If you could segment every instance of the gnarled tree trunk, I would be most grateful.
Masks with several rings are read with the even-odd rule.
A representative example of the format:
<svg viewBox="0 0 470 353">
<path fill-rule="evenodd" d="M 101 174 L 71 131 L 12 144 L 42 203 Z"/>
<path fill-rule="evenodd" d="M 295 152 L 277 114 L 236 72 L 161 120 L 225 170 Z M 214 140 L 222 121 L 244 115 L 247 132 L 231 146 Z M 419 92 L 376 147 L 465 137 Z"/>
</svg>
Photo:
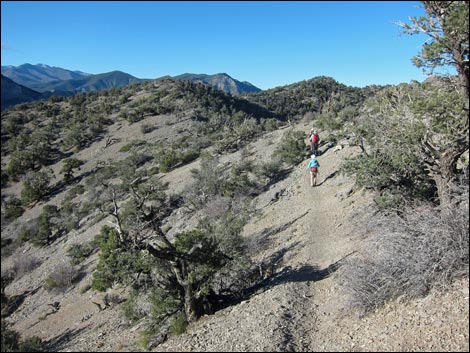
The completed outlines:
<svg viewBox="0 0 470 353">
<path fill-rule="evenodd" d="M 456 168 L 457 162 L 461 155 L 467 150 L 467 145 L 461 144 L 452 147 L 440 154 L 440 158 L 434 162 L 436 163 L 431 170 L 431 178 L 435 181 L 439 199 L 439 203 L 442 205 L 448 205 L 452 203 L 454 196 L 454 189 L 453 187 L 456 175 Z"/>
</svg>

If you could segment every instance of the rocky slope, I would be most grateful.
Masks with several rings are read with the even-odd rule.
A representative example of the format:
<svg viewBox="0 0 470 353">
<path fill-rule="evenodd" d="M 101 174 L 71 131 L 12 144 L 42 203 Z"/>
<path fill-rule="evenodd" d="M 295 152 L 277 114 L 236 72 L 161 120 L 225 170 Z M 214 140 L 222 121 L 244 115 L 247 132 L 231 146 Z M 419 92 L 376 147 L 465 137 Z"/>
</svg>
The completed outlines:
<svg viewBox="0 0 470 353">
<path fill-rule="evenodd" d="M 347 298 L 338 283 L 342 261 L 359 249 L 365 237 L 358 227 L 363 217 L 367 217 L 371 201 L 369 195 L 353 188 L 353 182 L 337 172 L 343 159 L 358 152 L 345 141 L 343 149 L 335 152 L 323 146 L 324 153 L 319 157 L 321 166 L 318 186 L 310 188 L 304 162 L 295 167 L 291 174 L 254 200 L 258 213 L 245 228 L 244 237 L 248 240 L 255 238 L 262 239 L 261 246 L 254 249 L 257 259 L 277 258 L 277 265 L 265 273 L 266 281 L 252 295 L 189 326 L 185 334 L 170 337 L 162 344 L 151 349 L 158 351 L 468 351 L 469 308 L 468 280 L 458 282 L 447 292 L 434 292 L 425 298 L 409 303 L 394 302 L 365 317 L 347 310 Z M 104 309 L 104 294 L 88 290 L 92 270 L 98 261 L 96 253 L 84 262 L 84 275 L 79 283 L 65 293 L 46 292 L 41 286 L 46 276 L 55 266 L 66 260 L 66 250 L 71 244 L 90 240 L 107 220 L 103 221 L 88 229 L 75 232 L 66 239 L 60 239 L 49 249 L 38 249 L 25 246 L 18 250 L 17 256 L 34 256 L 42 261 L 42 265 L 7 287 L 7 295 L 12 296 L 33 292 L 23 296 L 19 309 L 8 319 L 14 329 L 24 336 L 39 336 L 44 340 L 49 351 L 142 351 L 139 344 L 142 322 L 132 326 L 121 314 L 119 300 Z M 125 130 L 117 126 L 113 127 L 113 135 L 119 142 L 105 149 L 95 145 L 81 151 L 79 156 L 88 161 L 83 167 L 84 173 L 100 160 L 104 161 L 115 156 L 120 148 L 140 134 L 140 124 L 145 124 L 144 120 Z M 248 145 L 249 156 L 255 160 L 268 160 L 286 130 L 277 130 Z M 180 190 L 191 181 L 189 170 L 198 166 L 197 161 L 164 175 L 163 180 L 170 182 L 170 190 Z M 160 128 L 145 138 L 150 139 L 167 136 L 172 129 L 178 129 L 178 124 L 166 125 L 162 120 Z M 221 156 L 221 163 L 231 163 L 241 158 L 241 152 Z M 115 288 L 108 293 L 119 299 L 127 296 L 124 288 Z M 292 128 L 307 132 L 310 126 L 302 121 Z M 11 259 L 2 259 L 2 269 L 11 266 Z M 31 208 L 26 216 L 33 217 L 36 210 Z M 175 218 L 175 227 L 181 226 Z"/>
<path fill-rule="evenodd" d="M 245 81 L 241 82 L 231 77 L 225 73 L 213 74 L 215 75 L 197 74 L 186 73 L 181 75 L 175 76 L 174 78 L 182 80 L 189 80 L 189 81 L 205 83 L 234 96 L 240 95 L 245 93 L 254 92 L 258 92 L 262 90 L 249 83 Z"/>
</svg>

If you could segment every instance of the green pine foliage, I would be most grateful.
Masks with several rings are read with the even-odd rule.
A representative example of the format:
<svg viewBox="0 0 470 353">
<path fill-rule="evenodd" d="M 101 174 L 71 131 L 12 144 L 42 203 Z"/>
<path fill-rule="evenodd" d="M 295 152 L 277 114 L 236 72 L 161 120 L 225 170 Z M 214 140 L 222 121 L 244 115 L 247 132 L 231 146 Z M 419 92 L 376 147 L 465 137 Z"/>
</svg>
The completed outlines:
<svg viewBox="0 0 470 353">
<path fill-rule="evenodd" d="M 48 188 L 52 174 L 52 170 L 48 169 L 43 170 L 29 174 L 23 185 L 23 189 L 21 192 L 21 200 L 23 205 L 27 206 L 33 202 L 39 201 L 48 194 L 49 190 Z"/>
<path fill-rule="evenodd" d="M 71 246 L 67 249 L 67 254 L 71 259 L 71 263 L 74 265 L 78 265 L 88 258 L 96 249 L 94 242 L 90 242 L 82 244 L 78 243 Z"/>
<path fill-rule="evenodd" d="M 290 166 L 299 164 L 300 162 L 304 160 L 307 149 L 307 146 L 305 142 L 305 134 L 299 130 L 294 132 L 290 131 L 284 135 L 281 142 L 275 151 L 274 156 L 275 159 Z"/>
<path fill-rule="evenodd" d="M 256 93 L 251 93 L 243 96 L 249 101 L 260 105 L 268 110 L 285 119 L 291 119 L 301 117 L 308 113 L 320 114 L 321 113 L 331 113 L 335 115 L 348 106 L 355 106 L 361 104 L 366 97 L 370 95 L 372 90 L 349 87 L 336 81 L 330 77 L 321 76 L 309 80 Z"/>
<path fill-rule="evenodd" d="M 4 209 L 2 206 L 2 219 L 5 219 L 6 221 L 10 221 L 19 217 L 24 213 L 24 209 L 21 202 L 18 198 L 14 197 L 12 197 L 4 201 Z"/>
<path fill-rule="evenodd" d="M 92 283 L 92 288 L 99 291 L 105 291 L 116 283 L 121 283 L 128 284 L 136 278 L 137 274 L 144 273 L 148 273 L 150 269 L 150 259 L 141 252 L 136 250 L 121 248 L 119 238 L 116 230 L 107 226 L 103 226 L 99 235 L 96 237 L 95 242 L 98 246 L 100 250 L 99 261 L 96 270 L 93 274 Z"/>
<path fill-rule="evenodd" d="M 443 163 L 436 162 L 450 149 L 468 146 L 468 135 L 465 137 L 465 113 L 461 96 L 450 86 L 440 81 L 422 83 L 417 82 L 390 87 L 385 89 L 367 101 L 363 114 L 353 131 L 366 147 L 363 153 L 347 161 L 343 166 L 342 171 L 349 175 L 355 175 L 358 186 L 374 190 L 380 194 L 399 195 L 405 197 L 402 201 L 414 199 L 426 200 L 431 199 L 439 200 L 437 177 L 445 173 L 442 169 Z M 455 177 L 457 172 L 455 169 L 457 158 L 448 167 L 452 169 L 450 177 Z"/>
<path fill-rule="evenodd" d="M 74 179 L 74 177 L 73 173 L 74 169 L 79 169 L 83 162 L 75 158 L 68 158 L 63 161 L 63 165 L 62 169 L 60 173 L 65 175 L 64 176 L 64 181 L 66 184 L 70 184 Z"/>
<path fill-rule="evenodd" d="M 375 190 L 375 200 L 383 217 L 371 217 L 367 225 L 368 240 L 358 254 L 345 262 L 341 279 L 345 291 L 349 292 L 349 304 L 367 313 L 394 299 L 408 300 L 427 295 L 433 288 L 444 288 L 457 278 L 468 277 L 469 252 L 468 209 L 468 161 L 464 156 L 469 150 L 469 123 L 468 100 L 469 80 L 468 51 L 469 47 L 468 2 L 460 1 L 423 1 L 427 16 L 411 19 L 411 24 L 401 24 L 407 34 L 424 33 L 430 37 L 414 61 L 417 66 L 434 70 L 446 65 L 453 65 L 457 70 L 457 77 L 431 77 L 423 83 L 414 82 L 385 88 L 366 102 L 353 128 L 356 143 L 361 147 L 363 153 L 349 160 L 342 168 L 343 173 L 354 175 L 358 186 Z M 461 168 L 456 168 L 460 161 Z"/>
</svg>

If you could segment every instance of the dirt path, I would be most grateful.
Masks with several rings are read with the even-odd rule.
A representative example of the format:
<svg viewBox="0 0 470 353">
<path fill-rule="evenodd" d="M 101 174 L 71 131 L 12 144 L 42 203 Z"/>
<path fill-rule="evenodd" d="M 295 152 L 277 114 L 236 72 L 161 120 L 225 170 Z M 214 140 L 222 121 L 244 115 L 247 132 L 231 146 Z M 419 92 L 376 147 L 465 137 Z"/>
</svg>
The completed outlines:
<svg viewBox="0 0 470 353">
<path fill-rule="evenodd" d="M 246 238 L 264 233 L 269 246 L 258 254 L 258 260 L 273 256 L 282 257 L 282 262 L 262 291 L 241 303 L 201 319 L 189 327 L 186 333 L 178 337 L 172 337 L 165 343 L 155 348 L 155 351 L 383 351 L 468 351 L 468 280 L 459 281 L 446 293 L 432 293 L 427 297 L 408 304 L 392 303 L 366 317 L 361 317 L 343 310 L 346 300 L 337 283 L 338 263 L 360 247 L 361 242 L 356 235 L 353 219 L 372 202 L 367 194 L 353 191 L 353 182 L 338 174 L 338 169 L 343 160 L 357 151 L 349 147 L 335 153 L 331 149 L 319 157 L 321 172 L 317 187 L 309 187 L 309 173 L 305 170 L 307 161 L 296 167 L 289 177 L 278 183 L 258 198 L 257 202 L 261 215 L 245 227 Z M 276 193 L 282 196 L 274 203 Z M 305 132 L 308 126 L 298 126 Z"/>
<path fill-rule="evenodd" d="M 447 294 L 436 293 L 409 304 L 393 303 L 365 318 L 345 314 L 341 309 L 345 298 L 337 286 L 337 277 L 341 270 L 337 263 L 360 247 L 361 241 L 355 237 L 354 221 L 361 209 L 371 203 L 367 194 L 353 190 L 353 182 L 337 172 L 344 159 L 357 152 L 355 148 L 347 147 L 337 152 L 328 150 L 318 158 L 321 165 L 318 186 L 311 188 L 309 182 L 309 173 L 305 170 L 308 159 L 296 166 L 288 177 L 274 185 L 255 200 L 258 213 L 245 227 L 243 235 L 248 240 L 254 237 L 262 237 L 264 246 L 254 250 L 257 261 L 275 257 L 280 260 L 271 277 L 267 279 L 263 288 L 242 302 L 201 318 L 189 327 L 186 333 L 168 340 L 153 350 L 157 351 L 216 351 L 220 352 L 239 351 L 253 352 L 282 351 L 468 351 L 468 280 L 457 282 Z M 61 295 L 46 294 L 42 288 L 39 295 L 28 297 L 22 307 L 12 315 L 13 329 L 27 336 L 37 335 L 46 340 L 58 351 L 142 351 L 137 342 L 142 325 L 132 326 L 124 319 L 119 304 L 102 311 L 92 302 L 101 302 L 104 294 L 81 290 L 90 280 L 90 273 L 77 287 Z M 31 275 L 18 280 L 10 290 L 19 294 L 26 288 L 35 288 L 40 285 L 59 255 L 64 259 L 67 246 L 79 239 L 89 239 L 99 231 L 100 223 L 85 232 L 76 234 L 66 242 L 57 244 L 52 261 L 47 261 Z M 286 130 L 277 130 L 250 144 L 249 149 L 257 162 L 271 156 Z M 180 191 L 188 180 L 187 175 L 199 162 L 195 162 L 166 174 L 164 181 L 170 182 L 170 189 Z M 238 161 L 241 151 L 221 158 L 221 163 Z M 61 300 L 61 308 L 56 314 L 49 314 L 51 309 L 47 304 Z M 97 259 L 97 253 L 85 261 L 85 266 L 94 266 Z M 294 129 L 307 132 L 310 126 L 299 124 Z M 51 254 L 44 254 L 46 260 Z"/>
<path fill-rule="evenodd" d="M 336 152 L 328 151 L 318 159 L 321 165 L 319 179 L 316 187 L 309 187 L 309 173 L 305 170 L 308 159 L 296 167 L 289 177 L 273 186 L 271 190 L 260 196 L 257 202 L 261 215 L 245 227 L 245 238 L 262 234 L 269 244 L 268 248 L 258 254 L 259 261 L 275 255 L 284 258 L 275 273 L 262 291 L 238 305 L 222 310 L 212 317 L 205 317 L 190 327 L 185 335 L 172 339 L 155 349 L 158 351 L 189 351 L 193 350 L 214 351 L 311 351 L 318 341 L 315 334 L 319 329 L 319 311 L 333 305 L 323 297 L 316 298 L 323 291 L 331 292 L 331 283 L 327 282 L 330 275 L 334 272 L 337 262 L 352 251 L 352 244 L 347 241 L 348 223 L 348 216 L 351 212 L 351 206 L 366 201 L 360 196 L 354 196 L 354 201 L 345 196 L 351 193 L 353 183 L 337 173 L 342 159 L 352 153 L 351 149 Z M 273 203 L 275 193 L 282 196 Z"/>
</svg>

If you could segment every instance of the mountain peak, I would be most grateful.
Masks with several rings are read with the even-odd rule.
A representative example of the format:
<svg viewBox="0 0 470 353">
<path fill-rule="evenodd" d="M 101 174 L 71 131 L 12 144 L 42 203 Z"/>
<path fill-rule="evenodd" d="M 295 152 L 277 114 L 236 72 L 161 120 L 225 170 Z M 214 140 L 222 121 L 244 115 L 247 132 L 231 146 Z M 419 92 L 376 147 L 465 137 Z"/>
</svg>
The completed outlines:
<svg viewBox="0 0 470 353">
<path fill-rule="evenodd" d="M 180 80 L 188 80 L 196 82 L 201 82 L 212 86 L 217 89 L 221 90 L 234 96 L 250 92 L 258 92 L 262 90 L 249 83 L 245 81 L 241 82 L 233 78 L 226 73 L 218 73 L 213 75 L 201 74 L 196 74 L 187 73 L 173 77 Z"/>
<path fill-rule="evenodd" d="M 2 66 L 1 73 L 15 82 L 21 85 L 25 86 L 34 90 L 38 90 L 37 85 L 56 81 L 60 81 L 83 78 L 90 75 L 79 71 L 72 71 L 58 67 L 54 67 L 43 63 L 39 63 L 35 65 L 28 63 L 24 64 L 19 66 Z"/>
</svg>

